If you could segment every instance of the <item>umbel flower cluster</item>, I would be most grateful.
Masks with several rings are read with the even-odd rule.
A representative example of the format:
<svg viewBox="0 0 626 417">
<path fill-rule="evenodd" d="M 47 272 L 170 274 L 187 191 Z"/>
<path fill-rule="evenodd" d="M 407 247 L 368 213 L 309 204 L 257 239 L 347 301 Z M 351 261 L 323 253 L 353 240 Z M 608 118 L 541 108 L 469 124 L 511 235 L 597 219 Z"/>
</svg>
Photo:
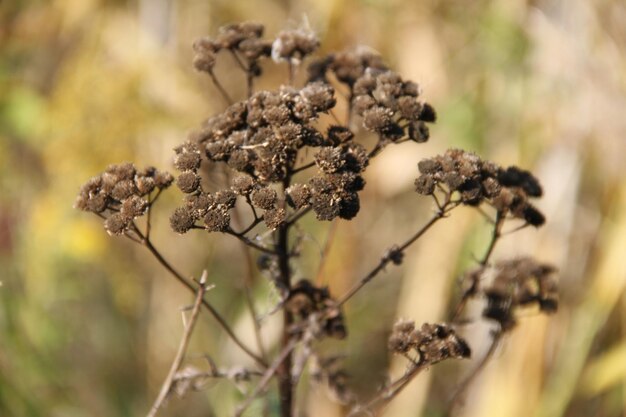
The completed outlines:
<svg viewBox="0 0 626 417">
<path fill-rule="evenodd" d="M 514 219 L 539 228 L 546 219 L 531 201 L 544 193 L 538 179 L 529 172 L 516 166 L 504 167 L 457 148 L 417 163 L 416 194 L 431 197 L 436 207 L 433 217 L 400 243 L 392 242 L 371 270 L 342 295 L 331 295 L 329 288 L 303 277 L 317 274 L 295 266 L 302 251 L 303 227 L 298 222 L 311 212 L 318 221 L 349 220 L 358 215 L 369 162 L 391 145 L 419 144 L 430 139 L 429 125 L 438 119 L 434 107 L 422 99 L 420 86 L 389 69 L 375 51 L 361 47 L 314 58 L 308 65 L 306 79 L 299 85 L 298 68 L 319 49 L 319 39 L 308 27 L 282 31 L 273 39 L 265 39 L 263 25 L 249 22 L 223 26 L 215 38 L 202 38 L 193 43 L 195 69 L 207 74 L 226 103 L 224 110 L 206 119 L 172 150 L 177 177 L 154 168 L 138 170 L 130 163 L 112 165 L 82 186 L 75 207 L 101 216 L 108 234 L 124 236 L 146 247 L 166 271 L 197 296 L 193 315 L 170 373 L 152 410 L 156 412 L 175 386 L 198 387 L 196 376 L 219 378 L 233 373 L 220 371 L 212 361 L 210 371 L 177 372 L 200 307 L 207 309 L 231 340 L 253 361 L 255 368 L 236 371 L 248 382 L 263 375 L 234 413 L 239 417 L 273 377 L 278 381 L 281 417 L 293 416 L 297 384 L 308 365 L 308 375 L 327 386 L 356 413 L 377 414 L 377 410 L 393 399 L 421 370 L 444 360 L 469 358 L 471 350 L 457 325 L 469 298 L 484 300 L 482 319 L 495 321 L 500 327 L 493 335 L 493 345 L 517 323 L 516 310 L 537 304 L 541 313 L 555 312 L 558 302 L 554 268 L 529 258 L 491 261 L 492 251 L 501 237 L 505 221 Z M 313 343 L 325 338 L 345 339 L 349 331 L 342 307 L 389 265 L 400 265 L 408 248 L 438 222 L 459 206 L 489 208 L 480 212 L 490 219 L 492 238 L 478 268 L 463 276 L 468 288 L 462 292 L 454 316 L 447 322 L 417 326 L 413 320 L 400 320 L 389 331 L 388 352 L 405 356 L 410 362 L 405 374 L 381 388 L 374 398 L 364 403 L 350 389 L 350 378 L 334 355 L 328 356 Z M 176 234 L 201 231 L 229 235 L 243 241 L 248 256 L 259 253 L 257 265 L 281 298 L 271 311 L 283 313 L 282 338 L 270 351 L 263 345 L 262 326 L 251 298 L 246 299 L 255 322 L 256 350 L 242 341 L 221 314 L 203 296 L 208 287 L 204 280 L 191 281 L 165 260 L 150 237 L 150 211 L 162 191 L 174 183 L 182 195 L 182 202 L 169 213 L 169 225 Z M 225 91 L 216 62 L 226 54 L 245 78 L 245 91 Z M 255 91 L 255 81 L 271 63 L 287 68 L 288 81 L 275 89 Z M 146 213 L 146 222 L 136 221 Z"/>
</svg>

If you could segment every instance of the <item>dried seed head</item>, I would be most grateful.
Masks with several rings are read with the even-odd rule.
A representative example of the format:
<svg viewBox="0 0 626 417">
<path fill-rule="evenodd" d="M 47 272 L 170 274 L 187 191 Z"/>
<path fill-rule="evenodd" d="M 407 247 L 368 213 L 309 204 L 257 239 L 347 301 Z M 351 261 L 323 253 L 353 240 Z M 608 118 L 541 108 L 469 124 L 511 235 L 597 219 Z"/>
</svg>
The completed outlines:
<svg viewBox="0 0 626 417">
<path fill-rule="evenodd" d="M 537 305 L 541 311 L 548 314 L 556 311 L 558 304 L 558 286 L 554 276 L 555 268 L 549 265 L 540 263 L 531 258 L 524 257 L 515 259 L 500 261 L 489 267 L 482 267 L 470 273 L 474 276 L 475 288 L 474 294 L 481 292 L 488 302 L 483 311 L 483 317 L 497 322 L 503 331 L 507 331 L 513 328 L 517 323 L 516 314 L 517 310 L 529 305 Z"/>
<path fill-rule="evenodd" d="M 328 84 L 321 82 L 315 82 L 306 85 L 300 92 L 301 96 L 310 104 L 314 112 L 326 112 L 335 106 L 336 102 L 334 95 L 334 89 Z"/>
<path fill-rule="evenodd" d="M 120 235 L 124 233 L 128 228 L 132 220 L 133 219 L 121 213 L 114 213 L 104 221 L 104 226 L 107 232 L 112 235 Z"/>
<path fill-rule="evenodd" d="M 216 198 L 212 195 L 202 192 L 194 194 L 188 195 L 185 200 L 185 207 L 191 210 L 195 213 L 195 217 L 198 219 L 204 216 L 209 208 L 216 205 Z"/>
<path fill-rule="evenodd" d="M 300 209 L 309 205 L 310 200 L 311 196 L 311 192 L 309 188 L 306 184 L 292 184 L 286 191 L 287 200 L 288 204 L 296 209 Z"/>
<path fill-rule="evenodd" d="M 174 213 L 170 217 L 170 225 L 173 231 L 177 233 L 181 234 L 185 233 L 193 227 L 197 218 L 196 212 L 195 212 L 187 207 L 180 207 L 175 209 Z"/>
<path fill-rule="evenodd" d="M 312 54 L 319 46 L 319 40 L 313 32 L 304 28 L 299 29 L 283 31 L 279 33 L 275 41 L 273 42 L 271 55 L 273 60 L 277 62 L 287 60 L 297 64 L 305 57 Z"/>
<path fill-rule="evenodd" d="M 416 193 L 423 195 L 430 195 L 434 193 L 435 187 L 435 181 L 432 175 L 428 174 L 421 174 L 415 181 Z"/>
<path fill-rule="evenodd" d="M 281 226 L 285 223 L 286 217 L 286 211 L 282 208 L 275 208 L 267 210 L 263 213 L 263 219 L 266 225 L 270 230 L 274 230 Z"/>
<path fill-rule="evenodd" d="M 180 190 L 184 193 L 192 193 L 198 190 L 200 183 L 200 177 L 193 171 L 185 171 L 179 175 L 176 181 L 176 184 Z"/>
<path fill-rule="evenodd" d="M 160 189 L 164 189 L 170 186 L 174 180 L 173 176 L 169 173 L 164 171 L 156 171 L 153 177 L 154 179 L 155 185 Z"/>
<path fill-rule="evenodd" d="M 227 210 L 220 208 L 210 208 L 207 212 L 204 218 L 204 223 L 208 232 L 224 232 L 228 230 L 230 226 L 230 214 Z"/>
<path fill-rule="evenodd" d="M 424 323 L 420 329 L 416 329 L 413 321 L 401 320 L 394 325 L 393 329 L 388 342 L 388 347 L 392 352 L 400 354 L 405 354 L 412 350 L 419 354 L 419 364 L 433 364 L 447 359 L 456 358 L 466 358 L 470 357 L 471 352 L 469 347 L 465 341 L 457 335 L 451 327 L 446 324 L 432 324 Z"/>
<path fill-rule="evenodd" d="M 144 214 L 148 207 L 148 202 L 142 198 L 136 195 L 134 195 L 122 202 L 120 213 L 125 216 L 131 219 L 138 217 Z"/>
<path fill-rule="evenodd" d="M 231 190 L 223 190 L 217 192 L 214 197 L 215 204 L 222 208 L 229 209 L 233 208 L 235 205 L 237 196 L 235 192 Z"/>
<path fill-rule="evenodd" d="M 455 192 L 460 193 L 460 199 L 465 205 L 477 206 L 484 202 L 488 203 L 503 215 L 521 219 L 530 225 L 537 227 L 541 226 L 545 221 L 543 214 L 528 201 L 533 197 L 540 196 L 542 192 L 539 182 L 530 172 L 522 170 L 516 167 L 502 168 L 490 161 L 483 161 L 475 154 L 456 149 L 449 149 L 445 154 L 420 161 L 418 165 L 419 170 L 422 174 L 415 182 L 417 192 L 425 195 L 432 194 L 438 184 L 446 186 L 450 193 Z"/>
<path fill-rule="evenodd" d="M 232 188 L 237 194 L 242 195 L 246 195 L 250 193 L 255 185 L 254 179 L 247 175 L 243 175 L 234 178 L 232 182 Z"/>
<path fill-rule="evenodd" d="M 334 146 L 351 141 L 354 137 L 354 133 L 348 128 L 344 126 L 336 125 L 331 125 L 327 131 L 327 137 L 329 142 Z"/>
<path fill-rule="evenodd" d="M 270 187 L 263 187 L 253 192 L 252 197 L 252 201 L 254 205 L 265 210 L 270 210 L 274 208 L 276 204 L 277 200 L 277 191 Z"/>
<path fill-rule="evenodd" d="M 406 353 L 414 347 L 414 342 L 412 336 L 415 330 L 415 324 L 413 321 L 401 320 L 394 324 L 391 334 L 388 341 L 388 348 L 394 353 Z"/>
<path fill-rule="evenodd" d="M 174 164 L 178 170 L 183 171 L 191 170 L 195 171 L 200 167 L 201 161 L 201 156 L 199 150 L 194 152 L 182 152 L 176 155 L 174 160 Z"/>
</svg>

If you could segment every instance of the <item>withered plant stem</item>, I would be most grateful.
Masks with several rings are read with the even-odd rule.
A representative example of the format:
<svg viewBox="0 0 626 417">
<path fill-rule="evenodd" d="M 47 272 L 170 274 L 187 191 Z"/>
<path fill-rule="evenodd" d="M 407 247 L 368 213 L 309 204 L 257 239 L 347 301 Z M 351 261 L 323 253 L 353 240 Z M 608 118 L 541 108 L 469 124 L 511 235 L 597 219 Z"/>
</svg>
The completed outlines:
<svg viewBox="0 0 626 417">
<path fill-rule="evenodd" d="M 290 357 L 297 344 L 297 340 L 292 339 L 276 358 L 269 368 L 268 367 L 258 384 L 250 395 L 246 399 L 243 403 L 239 405 L 234 415 L 236 417 L 240 417 L 249 406 L 255 398 L 262 394 L 273 377 L 278 373 L 280 368 L 288 357 Z"/>
<path fill-rule="evenodd" d="M 287 347 L 294 341 L 289 331 L 294 321 L 293 314 L 287 309 L 283 309 L 283 326 L 280 346 L 284 350 L 288 351 L 278 365 L 276 373 L 278 377 L 279 391 L 280 413 L 281 417 L 291 417 L 293 408 L 293 387 L 291 375 L 292 361 L 292 349 L 287 350 Z M 279 276 L 279 284 L 289 293 L 291 286 L 290 255 L 288 238 L 289 230 L 289 223 L 286 223 L 279 227 L 278 232 L 276 250 L 278 258 Z M 283 192 L 289 187 L 291 178 L 291 172 L 288 173 L 283 182 Z"/>
<path fill-rule="evenodd" d="M 287 62 L 288 68 L 288 85 L 290 86 L 294 86 L 295 74 L 295 66 L 293 63 L 291 59 L 290 58 Z"/>
<path fill-rule="evenodd" d="M 393 250 L 397 252 L 402 252 L 421 237 L 426 232 L 438 221 L 446 216 L 452 208 L 456 207 L 456 204 L 450 202 L 450 194 L 448 194 L 445 201 L 442 206 L 429 221 L 425 224 L 410 238 L 401 245 Z M 392 261 L 392 257 L 387 253 L 382 257 L 377 265 L 345 294 L 340 298 L 337 305 L 340 306 L 344 304 L 376 276 Z"/>
<path fill-rule="evenodd" d="M 254 263 L 251 252 L 251 248 L 243 242 L 241 242 L 242 250 L 244 254 L 246 262 L 246 272 L 243 284 L 246 304 L 252 317 L 254 334 L 258 349 L 262 358 L 267 362 L 267 353 L 265 349 L 261 335 L 261 329 L 254 301 L 251 293 L 254 279 Z M 234 210 L 234 219 L 236 223 L 241 223 L 241 218 L 238 211 Z"/>
<path fill-rule="evenodd" d="M 329 252 L 333 242 L 338 224 L 338 220 L 334 220 L 331 224 L 329 228 L 328 233 L 326 237 L 325 243 L 321 253 L 320 260 L 317 273 L 316 274 L 315 281 L 318 286 L 321 282 Z"/>
<path fill-rule="evenodd" d="M 501 211 L 497 211 L 496 217 L 494 225 L 490 242 L 486 252 L 480 262 L 480 266 L 485 266 L 488 262 L 492 254 L 496 244 L 499 239 L 501 235 L 502 227 L 504 223 L 505 217 Z"/>
<path fill-rule="evenodd" d="M 401 393 L 406 386 L 424 369 L 430 365 L 417 362 L 412 364 L 411 368 L 406 371 L 405 374 L 394 381 L 387 387 L 382 390 L 364 406 L 356 406 L 348 415 L 348 417 L 352 417 L 361 414 L 369 416 L 377 416 L 381 413 L 386 405 L 387 405 Z M 372 409 L 376 406 L 375 410 Z"/>
<path fill-rule="evenodd" d="M 505 217 L 502 212 L 498 211 L 494 223 L 491 238 L 486 251 L 479 263 L 482 266 L 486 266 L 501 235 Z M 457 322 L 469 300 L 477 290 L 476 286 L 477 282 L 473 282 L 470 287 L 466 290 L 461 297 L 461 299 L 458 303 L 452 316 L 451 322 Z"/>
<path fill-rule="evenodd" d="M 462 382 L 449 402 L 448 408 L 446 411 L 445 417 L 451 417 L 454 410 L 461 402 L 465 393 L 471 384 L 484 369 L 493 356 L 504 334 L 503 329 L 499 329 L 493 332 L 491 344 L 487 352 L 481 360 L 480 362 Z"/>
<path fill-rule="evenodd" d="M 206 285 L 207 273 L 205 269 L 199 282 L 196 296 L 188 323 L 187 323 L 176 354 L 169 371 L 168 375 L 164 381 L 158 396 L 146 417 L 154 417 L 167 397 L 171 390 L 174 378 L 184 359 L 191 336 L 201 309 L 204 295 L 209 287 Z"/>
<path fill-rule="evenodd" d="M 276 254 L 276 251 L 272 249 L 267 248 L 256 243 L 241 233 L 236 232 L 232 230 L 227 230 L 225 233 L 229 234 L 237 238 L 243 242 L 247 245 L 262 252 L 274 255 Z"/>
<path fill-rule="evenodd" d="M 229 106 L 233 104 L 234 102 L 228 93 L 221 84 L 213 72 L 213 71 L 208 72 L 208 73 L 213 83 L 220 93 L 224 100 L 227 104 Z"/>
<path fill-rule="evenodd" d="M 235 344 L 239 347 L 249 356 L 253 359 L 260 365 L 265 368 L 267 364 L 263 359 L 253 352 L 236 336 L 234 332 L 225 320 L 213 306 L 207 301 L 202 298 L 202 303 Z M 141 239 L 141 242 L 164 268 L 191 292 L 196 293 L 196 288 L 185 278 L 168 262 L 164 258 L 158 250 L 153 245 L 149 239 L 146 239 L 144 235 L 135 227 L 135 231 Z"/>
<path fill-rule="evenodd" d="M 244 64 L 236 51 L 232 50 L 231 49 L 231 53 L 239 67 L 245 72 L 246 76 L 247 92 L 246 92 L 248 100 L 252 96 L 253 92 L 253 85 L 254 75 L 249 67 Z"/>
</svg>

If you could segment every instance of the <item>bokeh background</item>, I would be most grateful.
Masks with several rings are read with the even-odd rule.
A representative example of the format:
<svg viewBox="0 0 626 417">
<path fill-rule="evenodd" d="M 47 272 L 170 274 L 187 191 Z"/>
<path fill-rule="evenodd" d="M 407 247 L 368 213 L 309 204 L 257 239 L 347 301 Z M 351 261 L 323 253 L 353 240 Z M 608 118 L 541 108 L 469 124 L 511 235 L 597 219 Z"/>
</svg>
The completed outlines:
<svg viewBox="0 0 626 417">
<path fill-rule="evenodd" d="M 108 237 L 97 218 L 71 209 L 80 184 L 113 162 L 129 161 L 171 170 L 173 148 L 206 117 L 223 108 L 218 94 L 205 77 L 192 70 L 190 43 L 199 36 L 215 34 L 221 24 L 245 20 L 264 22 L 269 36 L 306 18 L 322 39 L 322 52 L 363 44 L 375 48 L 403 77 L 417 81 L 440 116 L 428 145 L 409 144 L 386 150 L 369 170 L 362 211 L 356 220 L 329 225 L 306 219 L 302 276 L 313 276 L 329 231 L 334 227 L 331 251 L 320 278 L 337 295 L 370 268 L 389 245 L 401 241 L 429 217 L 429 203 L 411 191 L 418 160 L 457 146 L 504 164 L 517 164 L 533 171 L 544 184 L 545 196 L 538 204 L 549 220 L 540 231 L 526 229 L 503 239 L 494 257 L 533 255 L 560 268 L 561 304 L 558 314 L 547 318 L 528 312 L 497 352 L 494 359 L 469 392 L 459 416 L 622 416 L 626 407 L 626 19 L 626 3 L 620 0 L 449 0 L 183 1 L 165 0 L 0 0 L 0 416 L 135 416 L 145 414 L 157 393 L 182 334 L 181 308 L 192 300 L 143 250 L 120 238 Z M 378 278 L 346 307 L 349 340 L 323 344 L 322 350 L 344 354 L 353 389 L 365 396 L 383 382 L 387 366 L 400 373 L 404 362 L 389 357 L 384 344 L 392 323 L 400 316 L 421 322 L 445 320 L 458 294 L 458 277 L 485 250 L 490 228 L 476 211 L 459 209 L 410 250 L 403 265 Z M 198 276 L 205 267 L 216 287 L 208 297 L 252 344 L 251 321 L 241 297 L 243 264 L 237 243 L 220 235 L 173 235 L 166 218 L 181 196 L 174 189 L 159 204 L 155 218 L 155 243 L 187 276 Z M 421 375 L 386 413 L 390 416 L 439 416 L 463 374 L 469 371 L 488 346 L 488 328 L 475 322 L 465 328 L 476 358 L 465 364 L 442 364 Z M 169 403 L 161 415 L 229 415 L 242 394 L 231 382 L 221 381 Z M 206 367 L 201 355 L 208 354 L 224 367 L 248 364 L 207 315 L 202 315 L 189 352 L 190 361 Z M 346 412 L 319 388 L 305 382 L 300 416 L 339 416 Z M 254 297 L 261 314 L 267 314 L 278 296 L 259 275 L 254 284 Z M 243 82 L 226 67 L 218 68 L 227 87 L 240 94 Z M 270 316 L 264 322 L 267 347 L 276 342 L 276 329 Z M 267 85 L 279 82 L 286 74 L 280 69 L 268 71 Z M 257 405 L 247 415 L 261 415 Z"/>
</svg>

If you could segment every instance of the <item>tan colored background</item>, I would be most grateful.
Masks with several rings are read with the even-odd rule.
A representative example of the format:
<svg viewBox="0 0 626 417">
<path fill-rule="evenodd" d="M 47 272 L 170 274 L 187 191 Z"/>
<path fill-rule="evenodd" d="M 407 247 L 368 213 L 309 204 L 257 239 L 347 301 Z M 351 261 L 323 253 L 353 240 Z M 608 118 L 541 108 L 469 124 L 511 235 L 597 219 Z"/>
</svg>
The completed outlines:
<svg viewBox="0 0 626 417">
<path fill-rule="evenodd" d="M 266 23 L 268 36 L 306 16 L 323 41 L 323 51 L 361 44 L 373 46 L 404 77 L 417 81 L 440 115 L 429 143 L 388 149 L 369 171 L 362 211 L 355 221 L 339 223 L 323 280 L 338 294 L 370 268 L 387 247 L 404 239 L 428 217 L 428 203 L 411 191 L 418 159 L 460 146 L 503 164 L 518 164 L 533 171 L 542 181 L 546 195 L 538 204 L 548 217 L 548 224 L 538 232 L 528 229 L 504 239 L 495 256 L 530 254 L 559 266 L 562 304 L 558 314 L 548 319 L 529 313 L 473 386 L 459 416 L 622 416 L 626 400 L 626 127 L 626 4 L 620 0 L 454 1 L 368 0 L 267 1 L 79 0 L 27 1 L 0 0 L 0 416 L 136 416 L 145 413 L 166 373 L 182 330 L 179 309 L 191 301 L 141 250 L 118 238 L 108 237 L 97 220 L 70 207 L 80 184 L 112 162 L 129 160 L 171 170 L 172 148 L 206 117 L 221 108 L 219 97 L 206 79 L 192 70 L 190 43 L 198 36 L 214 34 L 221 24 L 249 19 Z M 397 316 L 425 321 L 445 320 L 457 290 L 456 278 L 486 246 L 489 230 L 480 214 L 460 209 L 410 250 L 404 265 L 379 278 L 347 307 L 350 341 L 325 344 L 324 349 L 345 352 L 355 389 L 364 396 L 382 382 L 388 361 L 384 339 Z M 240 268 L 235 243 L 222 236 L 172 236 L 165 217 L 180 197 L 175 190 L 162 202 L 155 230 L 163 252 L 190 276 L 207 267 L 216 288 L 209 296 L 241 332 L 250 334 L 250 320 L 240 299 Z M 436 366 L 411 385 L 386 415 L 397 417 L 438 416 L 469 364 Z M 161 415 L 227 415 L 242 395 L 226 381 L 171 403 Z M 208 317 L 203 317 L 194 337 L 190 354 L 199 366 L 202 352 L 220 359 L 224 366 L 245 363 Z M 303 276 L 312 275 L 329 227 L 308 219 Z M 299 406 L 311 416 L 340 416 L 343 410 L 312 387 L 310 397 Z M 486 329 L 474 324 L 466 330 L 477 358 L 486 348 Z M 278 297 L 260 279 L 254 295 L 265 312 Z M 224 83 L 235 91 L 244 83 L 232 75 Z M 267 86 L 285 77 L 279 70 L 268 74 Z M 402 361 L 391 365 L 401 373 Z"/>
</svg>

